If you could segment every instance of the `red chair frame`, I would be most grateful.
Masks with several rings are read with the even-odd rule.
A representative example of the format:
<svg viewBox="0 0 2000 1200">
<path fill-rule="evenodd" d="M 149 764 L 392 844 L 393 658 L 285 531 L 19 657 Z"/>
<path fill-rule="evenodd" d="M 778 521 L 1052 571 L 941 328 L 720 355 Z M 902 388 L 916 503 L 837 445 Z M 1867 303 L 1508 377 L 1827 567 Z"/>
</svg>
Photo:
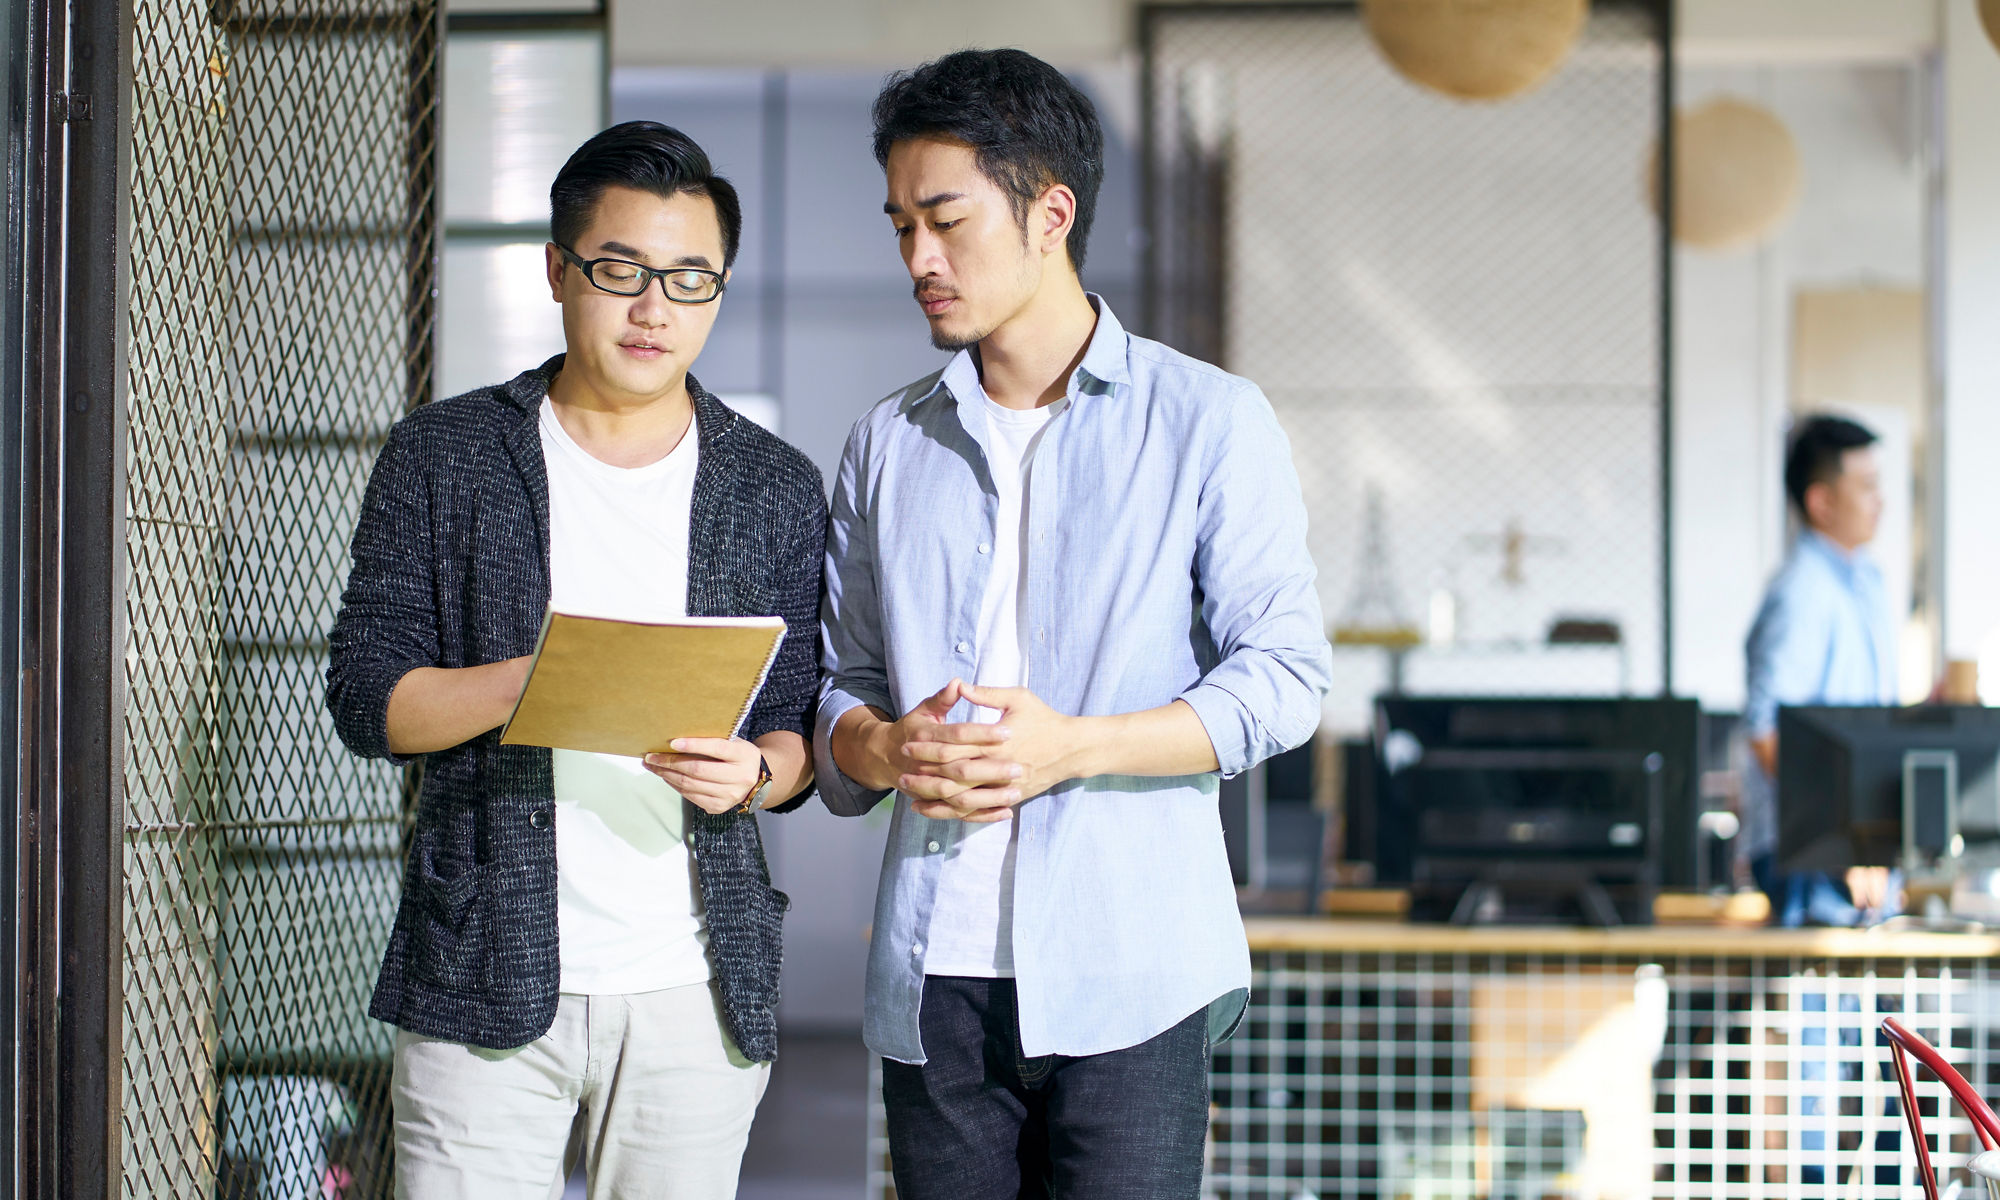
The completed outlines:
<svg viewBox="0 0 2000 1200">
<path fill-rule="evenodd" d="M 1984 1149 L 1990 1151 L 2000 1147 L 2000 1119 L 1957 1070 L 1948 1063 L 1930 1043 L 1892 1018 L 1882 1021 L 1882 1030 L 1889 1039 L 1902 1097 L 1902 1107 L 1914 1142 L 1920 1168 L 1920 1179 L 1928 1200 L 1938 1200 L 1939 1190 L 1924 1133 L 1908 1057 L 1913 1056 L 1945 1085 L 1970 1120 Z"/>
</svg>

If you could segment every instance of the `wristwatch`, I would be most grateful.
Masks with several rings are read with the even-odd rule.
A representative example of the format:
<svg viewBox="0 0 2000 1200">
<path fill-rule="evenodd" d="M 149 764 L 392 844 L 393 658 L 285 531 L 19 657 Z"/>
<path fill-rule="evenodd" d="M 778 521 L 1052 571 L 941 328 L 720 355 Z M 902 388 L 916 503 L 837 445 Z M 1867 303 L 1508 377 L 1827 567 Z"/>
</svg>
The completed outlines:
<svg viewBox="0 0 2000 1200">
<path fill-rule="evenodd" d="M 760 754 L 758 779 L 749 793 L 735 811 L 745 814 L 759 810 L 773 783 L 773 776 L 769 769 L 766 759 Z"/>
</svg>

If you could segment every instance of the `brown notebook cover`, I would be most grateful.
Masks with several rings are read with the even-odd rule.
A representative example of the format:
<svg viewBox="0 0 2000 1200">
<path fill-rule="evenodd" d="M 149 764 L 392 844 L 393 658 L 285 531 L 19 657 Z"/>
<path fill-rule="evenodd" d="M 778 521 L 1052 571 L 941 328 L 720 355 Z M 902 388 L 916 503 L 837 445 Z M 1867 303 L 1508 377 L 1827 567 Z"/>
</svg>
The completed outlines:
<svg viewBox="0 0 2000 1200">
<path fill-rule="evenodd" d="M 551 611 L 546 616 L 527 684 L 502 735 L 502 742 L 631 756 L 666 750 L 675 737 L 732 737 L 741 726 L 772 665 L 786 629 L 782 617 L 688 618 L 666 623 L 630 622 Z"/>
</svg>

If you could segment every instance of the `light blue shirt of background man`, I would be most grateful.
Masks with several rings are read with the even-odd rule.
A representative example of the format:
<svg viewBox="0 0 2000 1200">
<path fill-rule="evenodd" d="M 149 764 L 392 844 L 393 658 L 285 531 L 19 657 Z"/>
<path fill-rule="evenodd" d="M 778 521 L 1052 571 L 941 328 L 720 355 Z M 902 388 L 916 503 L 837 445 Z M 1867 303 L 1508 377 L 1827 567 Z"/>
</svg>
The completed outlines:
<svg viewBox="0 0 2000 1200">
<path fill-rule="evenodd" d="M 1791 441 L 1785 472 L 1786 490 L 1804 525 L 1782 568 L 1770 584 L 1748 638 L 1745 725 L 1753 754 L 1745 779 L 1744 853 L 1760 888 L 1770 897 L 1776 924 L 1852 925 L 1893 909 L 1893 881 L 1883 868 L 1856 868 L 1840 883 L 1820 872 L 1779 873 L 1776 863 L 1779 821 L 1776 790 L 1778 709 L 1782 706 L 1873 706 L 1894 703 L 1897 687 L 1895 630 L 1881 571 L 1863 549 L 1874 538 L 1883 508 L 1872 432 L 1853 422 L 1828 415 L 1804 419 Z"/>
</svg>

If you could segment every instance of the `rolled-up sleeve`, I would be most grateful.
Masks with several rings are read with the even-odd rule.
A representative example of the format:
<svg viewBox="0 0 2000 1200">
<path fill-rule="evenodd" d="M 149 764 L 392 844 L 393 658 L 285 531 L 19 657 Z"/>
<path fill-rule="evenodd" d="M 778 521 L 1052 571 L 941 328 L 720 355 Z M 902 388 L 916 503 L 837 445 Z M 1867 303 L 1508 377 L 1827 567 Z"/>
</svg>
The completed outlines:
<svg viewBox="0 0 2000 1200">
<path fill-rule="evenodd" d="M 886 670 L 881 609 L 875 581 L 876 558 L 866 502 L 866 423 L 851 433 L 837 474 L 830 504 L 825 556 L 825 591 L 821 611 L 823 671 L 813 742 L 818 790 L 828 809 L 839 815 L 858 816 L 870 810 L 888 793 L 863 787 L 840 770 L 832 754 L 832 729 L 842 716 L 858 706 L 872 706 L 886 713 L 894 711 Z"/>
<path fill-rule="evenodd" d="M 414 442 L 413 422 L 407 418 L 392 430 L 370 476 L 351 547 L 352 565 L 340 610 L 330 634 L 326 700 L 341 741 L 357 756 L 407 761 L 390 751 L 386 726 L 389 698 L 404 675 L 415 668 L 436 665 L 440 653 L 434 590 L 435 562 L 427 480 Z"/>
<path fill-rule="evenodd" d="M 1315 584 L 1316 572 L 1307 548 L 1305 507 L 1288 442 L 1267 399 L 1255 386 L 1244 382 L 1217 414 L 1200 492 L 1195 567 L 1203 620 L 1218 651 L 1219 663 L 1181 696 L 1201 718 L 1225 776 L 1235 775 L 1276 754 L 1305 743 L 1319 725 L 1322 700 L 1330 684 L 1331 658 Z"/>
</svg>

